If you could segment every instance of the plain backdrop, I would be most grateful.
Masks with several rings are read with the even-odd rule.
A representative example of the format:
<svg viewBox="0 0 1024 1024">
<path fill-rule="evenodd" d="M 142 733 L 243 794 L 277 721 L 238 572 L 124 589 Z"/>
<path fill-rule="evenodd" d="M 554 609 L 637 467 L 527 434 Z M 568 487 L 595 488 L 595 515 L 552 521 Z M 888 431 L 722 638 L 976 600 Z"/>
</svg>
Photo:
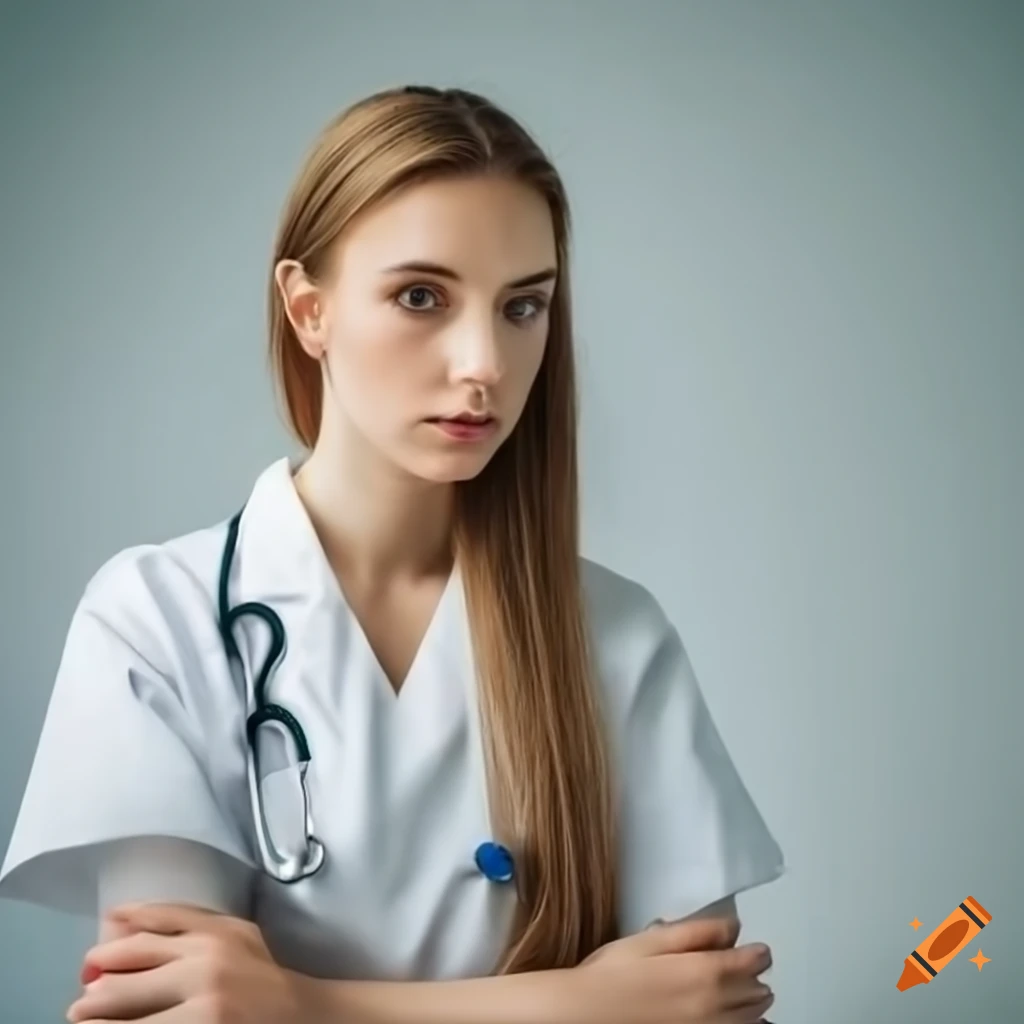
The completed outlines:
<svg viewBox="0 0 1024 1024">
<path fill-rule="evenodd" d="M 71 613 L 88 578 L 116 549 L 209 525 L 234 511 L 260 468 L 292 448 L 275 406 L 265 358 L 264 285 L 277 213 L 307 145 L 327 118 L 366 93 L 398 83 L 458 85 L 487 93 L 521 118 L 553 157 L 567 182 L 577 223 L 573 269 L 582 379 L 585 552 L 650 586 L 678 624 L 719 727 L 788 861 L 784 878 L 741 899 L 745 936 L 772 944 L 777 1002 L 770 1016 L 782 1024 L 996 1024 L 1024 1019 L 1017 960 L 1024 949 L 1024 750 L 1020 639 L 1024 624 L 1024 3 L 930 0 L 818 2 L 272 2 L 268 0 L 0 2 L 0 644 L 0 844 L 12 829 Z M 11 1024 L 62 1021 L 94 924 L 6 902 L 0 905 L 0 1019 Z M 895 987 L 905 956 L 969 894 L 993 913 L 993 924 L 931 984 L 900 994 Z"/>
</svg>

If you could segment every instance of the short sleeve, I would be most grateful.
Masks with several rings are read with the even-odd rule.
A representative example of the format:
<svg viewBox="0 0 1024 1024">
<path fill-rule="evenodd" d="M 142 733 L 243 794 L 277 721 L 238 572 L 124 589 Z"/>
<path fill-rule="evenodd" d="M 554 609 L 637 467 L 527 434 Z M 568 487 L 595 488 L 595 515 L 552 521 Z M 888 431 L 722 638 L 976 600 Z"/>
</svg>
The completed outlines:
<svg viewBox="0 0 1024 1024">
<path fill-rule="evenodd" d="M 656 919 L 671 920 L 683 918 L 726 897 L 778 878 L 784 870 L 782 854 L 731 760 L 708 709 L 678 632 L 646 590 L 646 608 L 637 629 L 644 637 L 634 649 L 642 654 L 639 676 L 623 724 L 621 756 L 621 877 L 620 926 L 624 935 L 640 931 Z"/>
<path fill-rule="evenodd" d="M 124 840 L 114 846 L 99 866 L 98 911 L 104 913 L 122 904 L 144 902 L 187 903 L 239 917 L 250 917 L 252 908 L 253 875 L 240 869 L 238 861 L 211 847 L 176 838 L 143 837 Z"/>
<path fill-rule="evenodd" d="M 244 870 L 252 865 L 231 775 L 243 761 L 231 726 L 222 713 L 226 697 L 201 672 L 202 658 L 169 651 L 174 635 L 187 640 L 188 620 L 184 616 L 172 626 L 160 614 L 158 600 L 137 588 L 134 575 L 109 571 L 87 590 L 72 618 L 31 769 L 0 876 L 0 897 L 30 902 L 76 914 L 96 915 L 103 869 L 118 860 L 118 845 L 140 837 L 173 837 L 218 851 Z"/>
</svg>

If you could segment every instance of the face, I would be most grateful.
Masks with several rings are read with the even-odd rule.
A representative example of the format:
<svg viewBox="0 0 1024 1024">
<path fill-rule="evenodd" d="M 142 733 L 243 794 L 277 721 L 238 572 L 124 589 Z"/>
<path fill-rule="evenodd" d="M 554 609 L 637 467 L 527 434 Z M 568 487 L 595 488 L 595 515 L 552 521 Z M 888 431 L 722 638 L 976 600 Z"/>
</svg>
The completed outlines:
<svg viewBox="0 0 1024 1024">
<path fill-rule="evenodd" d="M 320 282 L 314 291 L 278 276 L 292 300 L 289 307 L 299 338 L 309 353 L 326 361 L 324 429 L 352 432 L 386 458 L 420 479 L 441 482 L 471 478 L 481 471 L 516 425 L 540 366 L 548 335 L 550 304 L 555 287 L 556 241 L 546 200 L 525 185 L 498 178 L 440 180 L 414 185 L 356 219 L 340 242 L 332 281 Z M 469 411 L 490 414 L 491 424 L 471 434 L 436 421 Z M 311 301 L 320 303 L 320 329 L 312 332 L 300 309 Z"/>
</svg>

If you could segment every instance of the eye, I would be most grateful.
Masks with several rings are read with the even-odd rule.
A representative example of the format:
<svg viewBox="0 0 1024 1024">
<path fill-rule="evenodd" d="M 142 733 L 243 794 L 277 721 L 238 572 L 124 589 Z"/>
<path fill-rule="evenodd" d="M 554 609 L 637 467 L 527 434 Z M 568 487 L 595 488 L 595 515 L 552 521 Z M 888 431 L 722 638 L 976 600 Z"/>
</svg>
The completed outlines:
<svg viewBox="0 0 1024 1024">
<path fill-rule="evenodd" d="M 411 312 L 429 312 L 438 307 L 436 304 L 438 297 L 434 289 L 424 285 L 414 285 L 405 288 L 395 296 L 394 300 L 396 304 Z M 426 304 L 431 299 L 435 300 L 435 305 Z M 409 297 L 405 301 L 403 297 Z"/>
<path fill-rule="evenodd" d="M 442 307 L 442 301 L 436 289 L 431 286 L 419 284 L 406 287 L 396 294 L 392 301 L 406 311 L 416 314 L 433 312 Z M 518 326 L 527 326 L 542 315 L 549 308 L 549 302 L 544 295 L 518 296 L 505 305 L 505 315 L 509 321 Z"/>
<path fill-rule="evenodd" d="M 520 326 L 529 325 L 546 311 L 549 305 L 548 300 L 543 296 L 522 296 L 512 299 L 506 307 L 506 314 L 512 322 Z M 517 307 L 522 311 L 525 306 L 525 311 L 518 314 L 508 312 Z"/>
</svg>

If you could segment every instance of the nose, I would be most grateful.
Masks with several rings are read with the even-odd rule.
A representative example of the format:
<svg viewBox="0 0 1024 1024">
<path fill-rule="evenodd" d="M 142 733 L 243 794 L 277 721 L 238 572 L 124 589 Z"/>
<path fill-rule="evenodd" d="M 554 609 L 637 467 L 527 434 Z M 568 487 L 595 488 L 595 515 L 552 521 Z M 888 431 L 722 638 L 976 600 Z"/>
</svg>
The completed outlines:
<svg viewBox="0 0 1024 1024">
<path fill-rule="evenodd" d="M 456 382 L 469 381 L 489 387 L 495 386 L 505 374 L 505 363 L 498 329 L 492 324 L 483 325 L 476 323 L 455 331 L 451 340 L 450 357 L 451 375 Z"/>
</svg>

